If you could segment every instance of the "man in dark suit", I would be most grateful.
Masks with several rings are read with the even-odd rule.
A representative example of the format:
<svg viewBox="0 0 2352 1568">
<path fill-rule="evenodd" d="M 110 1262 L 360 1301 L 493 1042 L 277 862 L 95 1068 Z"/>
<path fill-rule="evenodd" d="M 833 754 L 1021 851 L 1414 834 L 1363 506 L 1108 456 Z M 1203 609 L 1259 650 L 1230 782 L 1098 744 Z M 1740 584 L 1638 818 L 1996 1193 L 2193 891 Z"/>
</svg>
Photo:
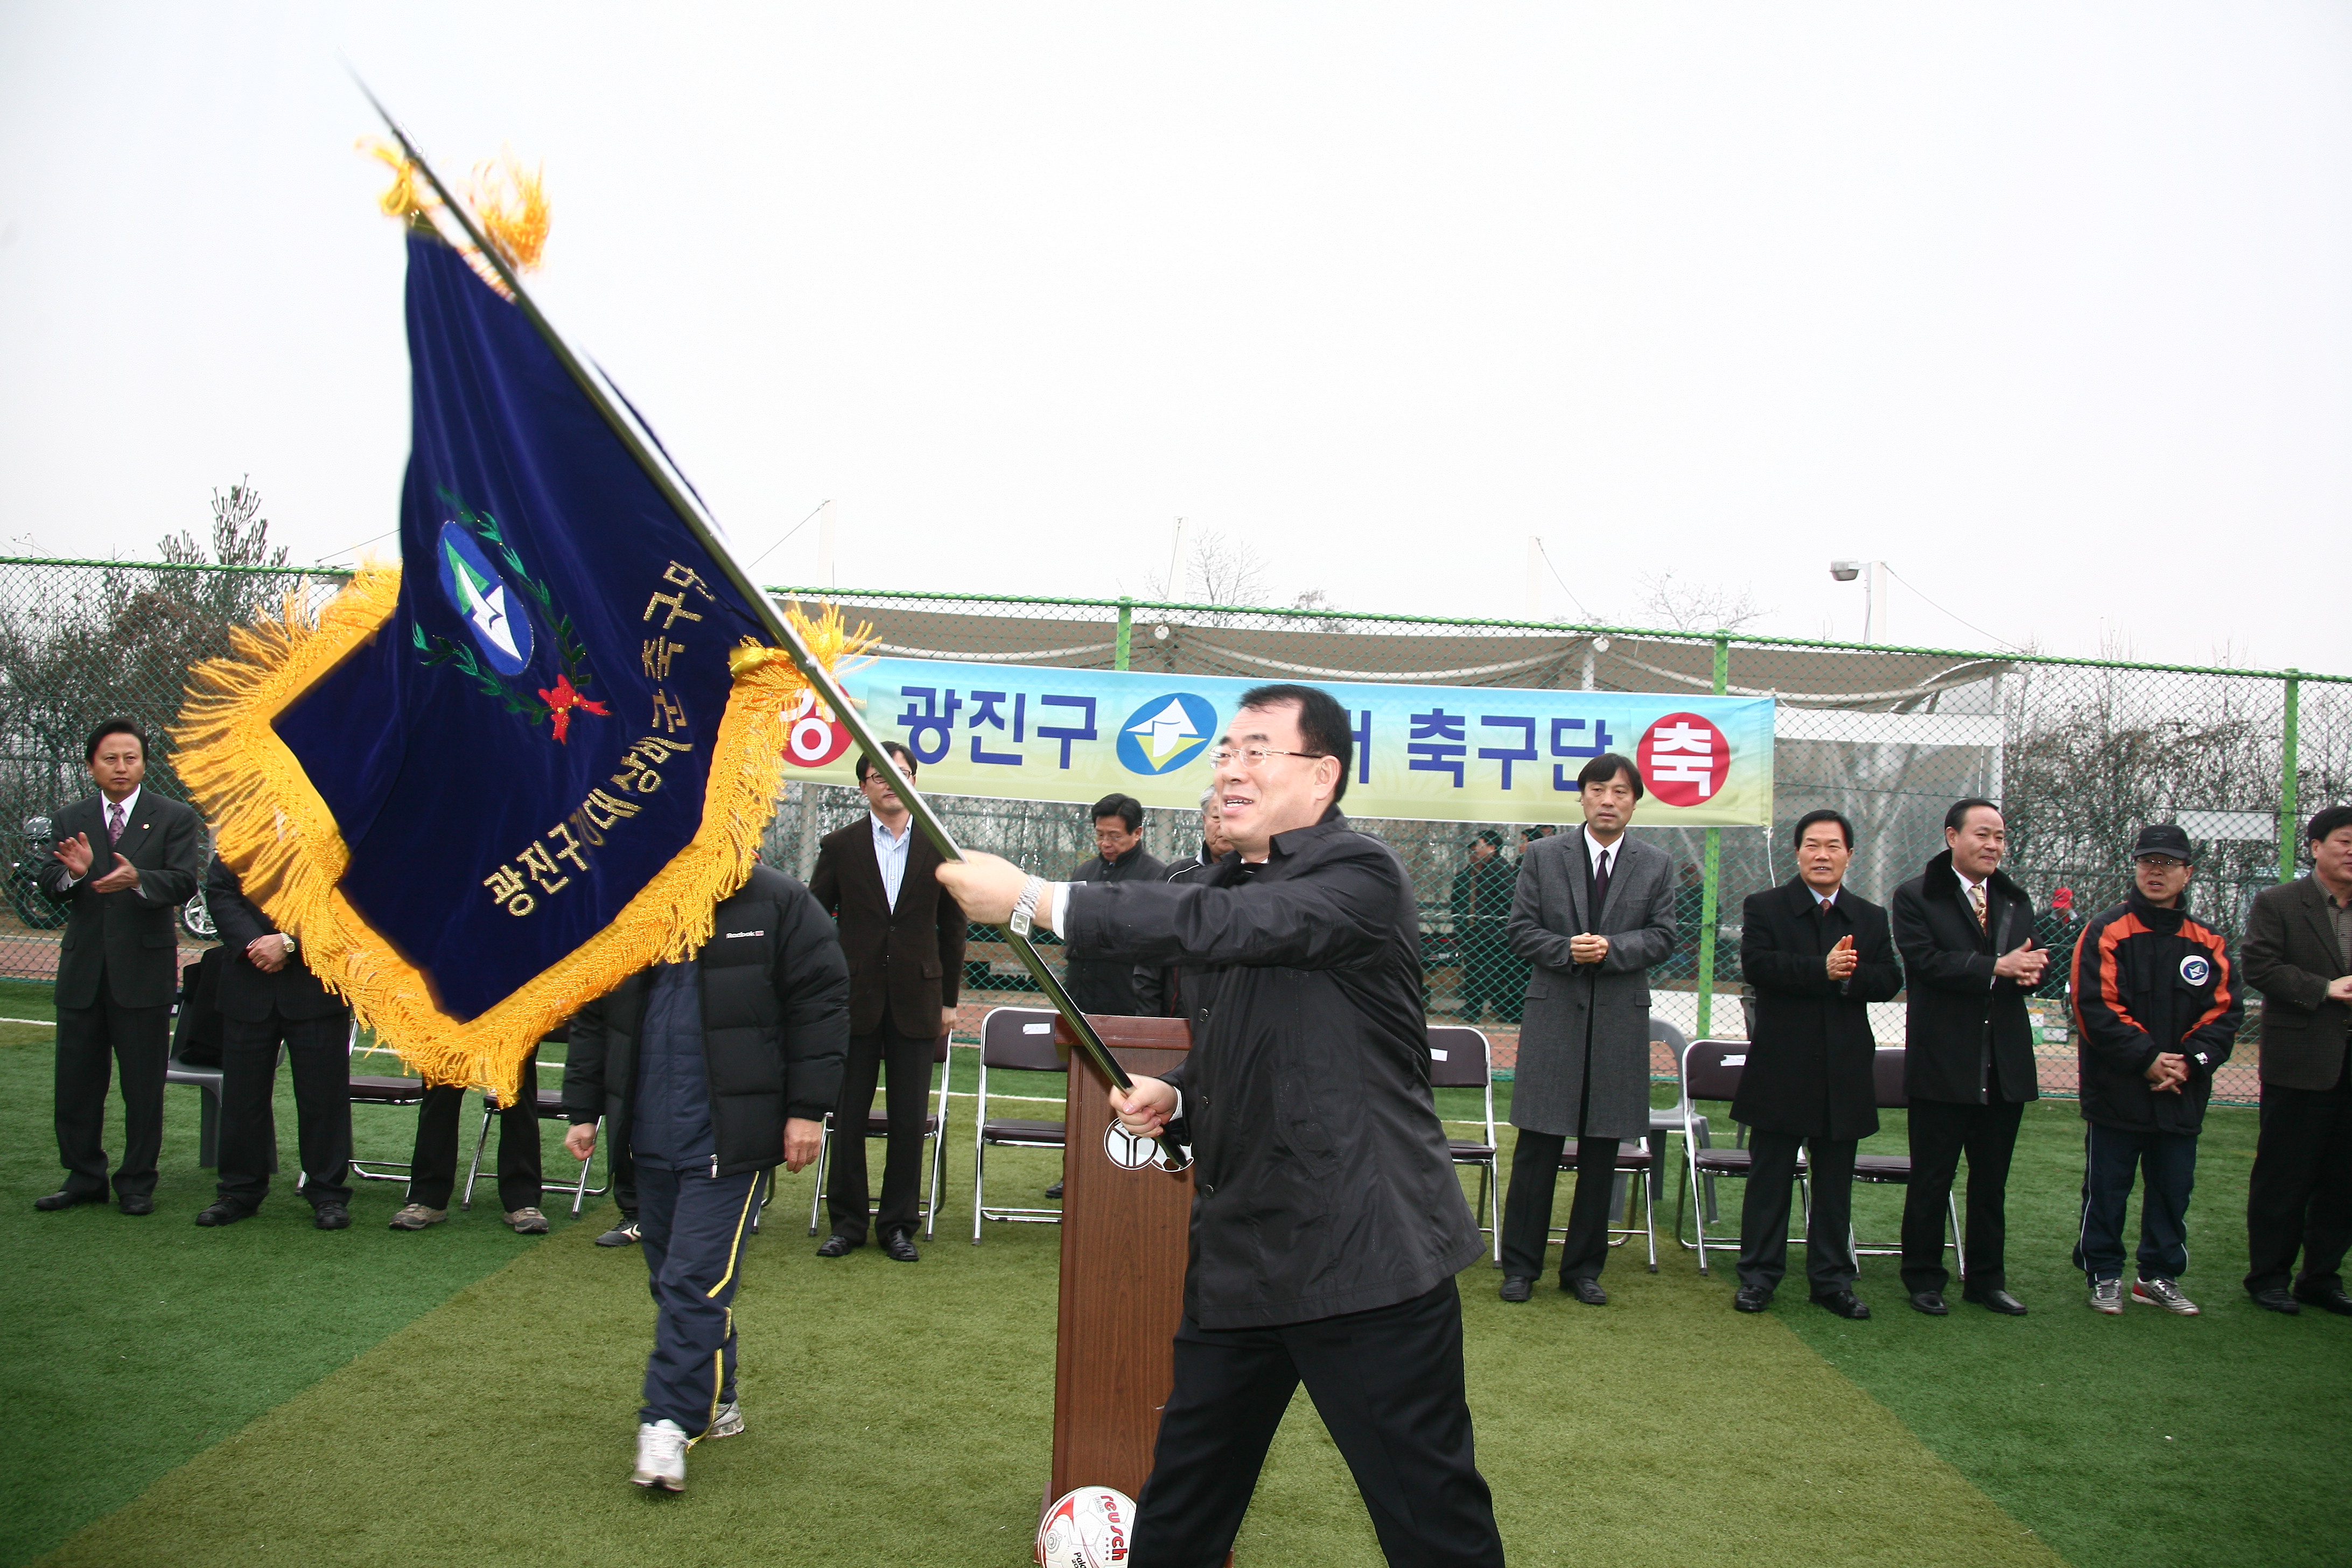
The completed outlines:
<svg viewBox="0 0 2352 1568">
<path fill-rule="evenodd" d="M 1744 1200 L 1736 1310 L 1764 1311 L 1785 1273 L 1791 1189 L 1801 1146 L 1808 1151 L 1811 1199 L 1807 1219 L 1807 1264 L 1812 1300 L 1841 1317 L 1861 1321 L 1871 1314 L 1852 1289 L 1859 1273 L 1850 1243 L 1851 1194 L 1857 1143 L 1878 1130 L 1874 1080 L 1875 1043 L 1867 1005 L 1894 998 L 1903 984 L 1885 912 L 1842 887 L 1853 854 L 1852 824 L 1838 812 L 1823 809 L 1803 815 L 1793 830 L 1798 876 L 1785 885 L 1747 898 L 1743 911 L 1741 969 L 1756 995 L 1756 1021 L 1732 1117 L 1750 1130 L 1751 1167 Z"/>
<path fill-rule="evenodd" d="M 1091 814 L 1098 853 L 1072 869 L 1070 881 L 1110 885 L 1131 881 L 1159 883 L 1167 879 L 1168 869 L 1142 847 L 1143 806 L 1134 797 L 1116 793 L 1095 803 Z M 1071 955 L 1066 964 L 1065 985 L 1082 1012 L 1108 1016 L 1143 1016 L 1150 1011 L 1137 993 L 1132 964 Z"/>
<path fill-rule="evenodd" d="M 888 1133 L 880 1202 L 873 1224 L 885 1254 L 898 1262 L 919 1260 L 911 1236 L 919 1221 L 922 1142 L 937 1041 L 954 1023 L 967 931 L 965 915 L 935 878 L 940 855 L 913 826 L 911 815 L 896 792 L 897 775 L 861 753 L 856 771 L 870 816 L 824 837 L 808 890 L 835 918 L 850 975 L 850 1038 L 835 1113 L 826 1194 L 833 1228 L 817 1255 L 836 1258 L 865 1244 L 868 1232 L 868 1174 L 865 1134 L 880 1070 L 887 1070 Z M 906 749 L 892 742 L 884 748 L 911 784 L 917 765 Z"/>
<path fill-rule="evenodd" d="M 281 931 L 245 894 L 236 873 L 216 855 L 205 877 L 206 903 L 227 956 L 216 999 L 224 1021 L 217 1200 L 195 1216 L 198 1226 L 219 1226 L 253 1215 L 267 1194 L 277 1144 L 272 1103 L 278 1052 L 282 1043 L 291 1067 L 304 1186 L 301 1194 L 314 1206 L 316 1228 L 336 1231 L 350 1226 L 348 1171 L 352 1149 L 349 1056 L 350 1010 L 318 981 L 300 959 L 297 939 Z"/>
<path fill-rule="evenodd" d="M 1129 1568 L 1192 1568 L 1223 1562 L 1249 1505 L 1269 1443 L 1302 1382 L 1356 1479 L 1388 1563 L 1496 1568 L 1505 1561 L 1465 1394 L 1462 1315 L 1455 1277 L 1482 1249 L 1431 1095 L 1416 905 L 1403 865 L 1386 844 L 1352 829 L 1339 808 L 1353 759 L 1349 713 L 1318 689 L 1280 684 L 1250 690 L 1211 758 L 1234 849 L 1194 883 L 1048 884 L 991 855 L 939 872 L 979 920 L 1056 930 L 1076 952 L 1182 968 L 1194 1047 L 1164 1079 L 1139 1076 L 1111 1104 L 1128 1131 L 1147 1138 L 1171 1130 L 1195 1154 L 1189 1264 L 1150 1474 L 1139 1498 Z"/>
<path fill-rule="evenodd" d="M 1607 1304 L 1598 1279 L 1608 1256 L 1608 1215 L 1619 1145 L 1647 1136 L 1650 1125 L 1650 968 L 1674 951 L 1675 862 L 1663 850 L 1630 837 L 1628 825 L 1645 789 L 1637 765 L 1622 754 L 1604 753 L 1586 763 L 1578 778 L 1583 828 L 1530 845 L 1522 859 L 1507 930 L 1513 950 L 1531 963 L 1511 1112 L 1517 1136 L 1502 1226 L 1502 1300 L 1526 1302 L 1544 1265 L 1558 1173 L 1568 1138 L 1577 1139 L 1577 1178 L 1560 1260 L 1559 1287 L 1587 1305 Z"/>
<path fill-rule="evenodd" d="M 1891 912 L 1895 944 L 1908 979 L 1906 1078 L 1911 1173 L 1902 1225 L 1903 1278 L 1913 1308 L 1929 1315 L 1945 1315 L 1944 1227 L 1950 1192 L 1962 1153 L 1969 1163 L 1963 1299 L 2006 1315 L 2023 1315 L 2026 1310 L 2004 1286 L 2005 1183 L 2025 1102 L 2039 1097 L 2026 998 L 2042 981 L 2048 952 L 2034 948 L 2032 903 L 2021 887 L 1997 868 L 2006 847 L 2005 820 L 1993 802 L 1971 797 L 1956 803 L 1946 818 L 1947 848 L 1895 894 Z"/>
<path fill-rule="evenodd" d="M 2340 1266 L 2352 1239 L 2352 1079 L 2347 1079 L 2347 1025 L 2352 1017 L 2352 806 L 2336 805 L 2313 816 L 2306 831 L 2314 873 L 2258 894 L 2249 913 L 2242 952 L 2246 982 L 2262 993 L 2260 1129 L 2248 1199 L 2250 1268 L 2244 1284 L 2260 1306 L 2291 1315 L 2306 1303 L 2337 1314 L 2352 1315 Z"/>
<path fill-rule="evenodd" d="M 195 892 L 202 864 L 200 820 L 191 808 L 142 789 L 147 749 L 138 725 L 124 718 L 102 722 L 89 738 L 85 758 L 100 794 L 63 808 L 53 821 L 60 840 L 39 877 L 46 891 L 71 904 L 58 958 L 55 1120 L 61 1163 L 68 1174 L 62 1189 L 36 1200 L 37 1209 L 57 1210 L 108 1197 L 107 1157 L 100 1142 L 110 1059 L 118 1071 L 124 1102 L 125 1148 L 112 1187 L 123 1214 L 152 1214 L 161 1141 L 171 1005 L 178 989 L 175 914 Z"/>
</svg>

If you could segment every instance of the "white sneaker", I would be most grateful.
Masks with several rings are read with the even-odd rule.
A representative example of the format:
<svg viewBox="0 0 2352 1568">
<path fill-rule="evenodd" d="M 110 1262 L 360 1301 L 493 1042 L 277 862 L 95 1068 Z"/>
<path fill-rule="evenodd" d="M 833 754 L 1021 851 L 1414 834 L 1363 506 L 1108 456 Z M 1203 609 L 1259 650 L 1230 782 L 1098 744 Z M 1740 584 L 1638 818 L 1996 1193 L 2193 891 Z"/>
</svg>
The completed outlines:
<svg viewBox="0 0 2352 1568">
<path fill-rule="evenodd" d="M 722 1438 L 740 1434 L 744 1429 L 744 1423 L 739 1401 L 730 1400 L 719 1406 L 711 1426 L 703 1435 L 705 1440 Z"/>
<path fill-rule="evenodd" d="M 2092 1282 L 2088 1304 L 2095 1310 L 2106 1315 L 2119 1315 L 2123 1312 L 2122 1286 L 2119 1279 L 2097 1279 Z"/>
<path fill-rule="evenodd" d="M 671 1492 L 682 1492 L 686 1483 L 686 1456 L 688 1441 L 688 1435 L 675 1423 L 667 1419 L 639 1426 L 636 1461 L 632 1481 L 641 1488 L 658 1489 Z"/>
<path fill-rule="evenodd" d="M 2137 1279 L 2131 1291 L 2132 1300 L 2159 1306 L 2178 1315 L 2189 1316 L 2200 1315 L 2200 1308 L 2181 1293 L 2173 1280 L 2160 1278 Z"/>
</svg>

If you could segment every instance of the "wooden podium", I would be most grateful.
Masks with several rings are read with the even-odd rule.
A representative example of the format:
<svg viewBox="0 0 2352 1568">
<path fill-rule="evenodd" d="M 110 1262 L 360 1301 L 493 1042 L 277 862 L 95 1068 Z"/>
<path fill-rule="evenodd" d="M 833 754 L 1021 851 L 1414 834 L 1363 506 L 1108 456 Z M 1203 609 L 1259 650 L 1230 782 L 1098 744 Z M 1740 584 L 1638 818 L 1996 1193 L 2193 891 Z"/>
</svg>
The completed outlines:
<svg viewBox="0 0 2352 1568">
<path fill-rule="evenodd" d="M 1137 1499 L 1148 1476 L 1160 1413 L 1172 1384 L 1172 1337 L 1180 1322 L 1193 1185 L 1191 1173 L 1160 1169 L 1156 1143 L 1110 1135 L 1109 1082 L 1075 1044 L 1066 1023 L 1055 1019 L 1055 1042 L 1069 1052 L 1053 1457 L 1044 1507 L 1078 1486 L 1108 1486 Z M 1182 1019 L 1088 1016 L 1100 1037 L 1129 1074 L 1160 1076 L 1181 1062 L 1190 1047 L 1189 1027 Z"/>
</svg>

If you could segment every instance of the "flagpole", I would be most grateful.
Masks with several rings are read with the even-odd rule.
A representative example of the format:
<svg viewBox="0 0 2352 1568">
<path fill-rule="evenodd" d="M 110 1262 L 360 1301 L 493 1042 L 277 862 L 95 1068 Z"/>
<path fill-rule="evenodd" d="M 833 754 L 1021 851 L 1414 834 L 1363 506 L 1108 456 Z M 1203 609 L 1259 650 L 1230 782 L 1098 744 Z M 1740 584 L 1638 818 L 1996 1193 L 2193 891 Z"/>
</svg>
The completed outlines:
<svg viewBox="0 0 2352 1568">
<path fill-rule="evenodd" d="M 764 628 L 843 723 L 865 754 L 897 775 L 896 792 L 927 837 L 946 862 L 962 862 L 966 856 L 935 810 L 889 754 L 833 675 L 816 659 L 799 633 L 737 558 L 693 490 L 625 403 L 589 363 L 574 352 L 538 306 L 516 272 L 476 223 L 470 212 L 439 177 L 398 121 L 353 71 L 353 80 L 396 139 L 404 155 L 438 194 L 444 208 L 505 285 L 515 303 L 678 516 L 751 606 Z M 1133 1081 L 1027 937 L 1006 927 L 1004 938 L 1099 1071 L 1118 1089 L 1131 1089 Z M 1171 1169 L 1189 1164 L 1189 1157 L 1175 1138 L 1164 1133 L 1158 1139 L 1164 1161 Z"/>
</svg>

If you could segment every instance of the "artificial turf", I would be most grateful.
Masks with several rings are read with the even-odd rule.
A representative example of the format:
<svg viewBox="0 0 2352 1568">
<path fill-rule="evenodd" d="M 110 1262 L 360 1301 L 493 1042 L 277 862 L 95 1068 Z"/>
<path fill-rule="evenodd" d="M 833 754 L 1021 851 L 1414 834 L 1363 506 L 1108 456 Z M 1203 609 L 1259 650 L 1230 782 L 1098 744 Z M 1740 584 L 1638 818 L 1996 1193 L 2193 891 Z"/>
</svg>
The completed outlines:
<svg viewBox="0 0 2352 1568">
<path fill-rule="evenodd" d="M 194 1166 L 193 1091 L 174 1089 L 160 1212 L 143 1222 L 88 1207 L 55 1216 L 0 1205 L 0 1236 L 32 1266 L 13 1270 L 0 1362 L 11 1421 L 0 1428 L 0 1564 L 29 1561 L 79 1525 L 54 1563 L 824 1563 L 866 1561 L 1013 1565 L 1024 1561 L 1049 1448 L 1056 1228 L 994 1226 L 971 1247 L 969 1134 L 950 1142 L 946 1212 L 920 1265 L 815 1258 L 805 1231 L 811 1177 L 787 1178 L 747 1259 L 739 1310 L 748 1433 L 696 1449 L 684 1498 L 646 1499 L 623 1481 L 651 1311 L 636 1252 L 589 1245 L 608 1209 L 536 1244 L 509 1236 L 484 1210 L 415 1237 L 383 1230 L 398 1188 L 363 1187 L 354 1230 L 322 1237 L 285 1194 L 259 1219 L 214 1234 L 186 1224 L 210 1190 Z M 1546 1289 L 1527 1307 L 1504 1306 L 1483 1263 L 1463 1275 L 1468 1366 L 1480 1447 L 1512 1562 L 1819 1563 L 2262 1563 L 2345 1561 L 2352 1322 L 2311 1313 L 2288 1321 L 2235 1307 L 2249 1113 L 2218 1117 L 2192 1212 L 2204 1319 L 2089 1314 L 2066 1260 L 2080 1159 L 2071 1105 L 2032 1112 L 2011 1189 L 2011 1281 L 2035 1311 L 2015 1321 L 1964 1307 L 1934 1322 L 1903 1310 L 1891 1258 L 1866 1259 L 1862 1288 L 1879 1317 L 1851 1326 L 1803 1304 L 1801 1274 L 1763 1318 L 1732 1314 L 1727 1274 L 1704 1279 L 1669 1240 L 1657 1277 L 1621 1252 L 1605 1277 L 1615 1301 L 1596 1312 Z M 1282 1429 L 1238 1547 L 1243 1563 L 1376 1563 L 1379 1553 L 1343 1465 L 1303 1402 Z M 0 1104 L 12 1189 L 29 1197 L 51 1182 L 47 1049 L 0 1046 Z M 991 1158 L 991 1193 L 1035 1190 L 1055 1174 L 1050 1155 L 1005 1151 Z M 409 1113 L 362 1110 L 362 1146 L 404 1154 Z M 1895 1198 L 1865 1192 L 1856 1204 L 1865 1240 L 1892 1234 Z M 1055 1095 L 1058 1080 L 991 1077 L 994 1090 Z M 971 1053 L 957 1052 L 956 1088 L 969 1089 Z"/>
</svg>

